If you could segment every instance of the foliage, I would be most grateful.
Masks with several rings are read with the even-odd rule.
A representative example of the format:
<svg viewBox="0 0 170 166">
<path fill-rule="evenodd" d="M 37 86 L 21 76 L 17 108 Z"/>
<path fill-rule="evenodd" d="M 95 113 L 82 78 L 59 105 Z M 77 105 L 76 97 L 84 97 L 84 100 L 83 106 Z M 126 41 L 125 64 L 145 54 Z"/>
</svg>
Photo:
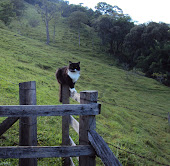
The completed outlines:
<svg viewBox="0 0 170 166">
<path fill-rule="evenodd" d="M 13 10 L 13 4 L 8 2 L 2 2 L 4 3 L 0 3 L 0 20 L 1 20 L 7 25 L 9 25 L 10 21 L 11 23 L 12 17 L 15 17 L 15 14 Z"/>
<path fill-rule="evenodd" d="M 170 34 L 169 29 L 170 29 L 166 24 L 162 23 L 156 23 L 152 22 L 147 25 L 139 25 L 131 29 L 130 33 L 126 36 L 124 43 L 125 52 L 127 59 L 127 63 L 129 63 L 131 67 L 136 67 L 140 68 L 145 72 L 147 76 L 152 77 L 153 73 L 157 73 L 168 74 L 170 66 L 170 56 L 169 52 L 170 48 L 169 42 L 170 44 Z M 169 81 L 167 79 L 162 82 L 168 83 L 165 82 Z"/>
<path fill-rule="evenodd" d="M 109 43 L 110 47 L 110 52 L 113 53 L 114 51 L 114 55 L 117 53 L 121 52 L 123 43 L 124 41 L 125 36 L 129 33 L 130 29 L 135 25 L 133 24 L 135 23 L 131 22 L 131 18 L 128 16 L 122 16 L 118 18 L 116 18 L 112 16 L 107 15 L 103 15 L 98 18 L 98 19 L 93 22 L 93 24 L 100 37 L 102 41 L 102 44 L 105 45 Z"/>
<path fill-rule="evenodd" d="M 79 42 L 79 47 L 80 45 L 80 30 L 84 24 L 86 24 L 88 22 L 88 18 L 86 14 L 86 13 L 80 11 L 76 11 L 72 13 L 69 18 L 69 22 L 70 26 L 78 30 Z"/>
<path fill-rule="evenodd" d="M 28 22 L 31 27 L 33 27 L 33 28 L 38 26 L 39 24 L 39 20 L 38 20 L 35 18 L 30 18 Z"/>
<path fill-rule="evenodd" d="M 1 20 L 7 25 L 9 25 L 12 20 L 12 18 L 18 18 L 22 16 L 25 9 L 25 6 L 23 0 L 9 0 L 11 1 L 7 1 L 0 3 L 0 20 Z"/>
<path fill-rule="evenodd" d="M 12 5 L 13 5 L 13 12 L 16 13 L 17 18 L 18 17 L 22 16 L 25 9 L 25 7 L 24 0 L 10 0 Z"/>
<path fill-rule="evenodd" d="M 122 9 L 117 6 L 113 6 L 109 4 L 108 4 L 105 2 L 99 2 L 95 8 L 96 8 L 96 10 L 104 15 L 108 15 L 113 16 L 115 17 L 123 14 L 123 13 Z"/>
<path fill-rule="evenodd" d="M 23 0 L 26 2 L 31 4 L 35 4 L 37 0 Z"/>
</svg>

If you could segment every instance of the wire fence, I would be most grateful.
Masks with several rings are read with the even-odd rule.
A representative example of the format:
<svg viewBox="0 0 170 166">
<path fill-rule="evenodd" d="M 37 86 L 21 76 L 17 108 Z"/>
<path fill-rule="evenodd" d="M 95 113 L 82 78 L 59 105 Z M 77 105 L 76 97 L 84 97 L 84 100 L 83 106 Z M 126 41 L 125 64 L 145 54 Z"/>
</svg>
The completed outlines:
<svg viewBox="0 0 170 166">
<path fill-rule="evenodd" d="M 167 121 L 167 117 L 161 116 L 156 114 L 150 113 L 143 111 L 130 108 L 126 107 L 128 106 L 123 106 L 116 104 L 110 103 L 100 100 L 98 100 L 99 102 L 111 105 L 122 108 L 132 111 L 134 111 L 146 114 L 153 116 L 155 116 L 161 118 L 165 120 L 166 119 Z"/>
<path fill-rule="evenodd" d="M 166 166 L 170 166 L 170 165 L 162 163 L 151 158 L 149 158 L 145 156 L 132 152 L 129 151 L 121 148 L 110 143 L 106 143 L 109 145 L 115 148 L 125 152 L 129 154 L 131 154 L 143 159 L 153 162 L 160 165 Z"/>
</svg>

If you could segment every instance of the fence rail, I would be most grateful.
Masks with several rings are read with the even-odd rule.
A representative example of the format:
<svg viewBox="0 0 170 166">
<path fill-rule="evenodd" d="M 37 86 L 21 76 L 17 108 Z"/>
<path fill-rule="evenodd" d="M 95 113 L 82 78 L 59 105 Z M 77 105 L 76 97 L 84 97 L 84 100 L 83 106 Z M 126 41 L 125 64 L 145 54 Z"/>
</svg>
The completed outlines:
<svg viewBox="0 0 170 166">
<path fill-rule="evenodd" d="M 4 117 L 6 116 L 8 117 L 5 121 L 0 124 L 0 136 L 13 125 L 18 119 L 20 120 L 19 133 L 19 147 L 0 147 L 0 158 L 19 158 L 19 166 L 37 166 L 37 158 L 62 157 L 63 159 L 63 166 L 74 165 L 73 161 L 71 157 L 77 157 L 80 166 L 96 166 L 96 155 L 98 155 L 106 166 L 119 166 L 121 165 L 117 158 L 116 158 L 103 139 L 95 130 L 96 126 L 96 121 L 95 116 L 100 114 L 101 109 L 101 105 L 97 103 L 98 95 L 98 91 L 83 91 L 70 96 L 81 104 L 69 104 L 70 93 L 69 86 L 63 85 L 62 90 L 62 101 L 63 105 L 36 105 L 36 91 L 35 82 L 27 82 L 19 84 L 20 105 L 10 106 L 0 106 L 0 116 Z M 62 116 L 62 146 L 51 146 L 45 147 L 41 146 L 37 146 L 37 116 Z M 69 126 L 72 126 L 74 130 L 78 133 L 79 137 L 79 145 L 76 145 L 72 139 L 69 134 Z M 79 115 L 79 123 L 75 118 L 71 115 Z M 11 123 L 4 129 L 3 126 L 9 122 Z"/>
<path fill-rule="evenodd" d="M 20 117 L 39 116 L 56 116 L 75 115 L 96 115 L 100 114 L 100 104 L 76 104 L 70 104 L 66 105 L 27 105 L 20 105 L 13 106 L 15 105 L 8 106 L 4 106 L 0 105 L 0 116 L 15 117 Z"/>
</svg>

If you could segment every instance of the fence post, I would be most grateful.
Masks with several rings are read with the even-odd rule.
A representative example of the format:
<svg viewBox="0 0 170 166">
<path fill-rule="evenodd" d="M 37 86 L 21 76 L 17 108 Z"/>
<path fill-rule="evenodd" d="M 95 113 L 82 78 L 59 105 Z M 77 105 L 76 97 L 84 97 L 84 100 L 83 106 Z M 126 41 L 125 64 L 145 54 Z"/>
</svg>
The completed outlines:
<svg viewBox="0 0 170 166">
<path fill-rule="evenodd" d="M 62 145 L 70 145 L 69 134 L 69 127 L 70 117 L 69 115 L 67 116 L 62 116 Z M 60 85 L 62 86 L 61 89 L 62 100 L 62 104 L 69 104 L 69 100 L 70 94 L 69 86 L 67 85 Z M 63 160 L 62 163 L 63 161 L 62 165 L 65 166 L 69 166 L 71 164 L 70 159 L 69 157 L 61 159 Z"/>
<path fill-rule="evenodd" d="M 20 118 L 19 127 L 19 145 L 22 146 L 37 146 L 37 117 L 33 116 L 35 117 L 24 117 Z M 31 82 L 27 82 L 19 83 L 19 97 L 20 105 L 36 105 L 36 82 L 34 81 L 29 81 Z M 37 166 L 37 159 L 19 159 L 19 166 Z"/>
<path fill-rule="evenodd" d="M 96 127 L 96 121 L 95 116 L 91 115 L 89 116 L 80 116 L 79 123 L 79 144 L 82 145 L 88 145 L 89 143 L 88 137 L 88 133 L 90 130 L 94 130 Z M 80 92 L 80 104 L 86 104 L 97 103 L 98 96 L 98 92 L 96 91 L 84 91 Z M 94 166 L 96 165 L 95 156 L 81 156 L 83 157 L 79 157 L 79 166 L 86 166 L 91 165 L 89 166 Z"/>
</svg>

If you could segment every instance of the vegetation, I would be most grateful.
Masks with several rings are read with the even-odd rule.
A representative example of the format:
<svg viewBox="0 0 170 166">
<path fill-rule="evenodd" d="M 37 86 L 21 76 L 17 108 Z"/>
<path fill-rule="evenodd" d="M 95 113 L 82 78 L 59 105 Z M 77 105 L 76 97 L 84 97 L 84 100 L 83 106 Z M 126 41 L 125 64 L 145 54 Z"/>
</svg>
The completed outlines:
<svg viewBox="0 0 170 166">
<path fill-rule="evenodd" d="M 169 47 L 168 39 L 160 37 L 162 33 L 152 41 L 148 40 L 153 34 L 157 26 L 164 29 L 164 25 L 152 23 L 145 25 L 134 25 L 127 16 L 121 16 L 113 20 L 110 15 L 104 16 L 97 11 L 95 12 L 80 6 L 70 5 L 64 2 L 60 1 L 61 9 L 58 13 L 59 17 L 56 20 L 56 35 L 53 43 L 51 38 L 49 39 L 50 43 L 46 46 L 46 28 L 41 20 L 41 15 L 37 13 L 36 8 L 32 5 L 36 2 L 32 0 L 26 1 L 32 4 L 24 3 L 26 7 L 23 15 L 19 21 L 16 17 L 11 18 L 10 23 L 6 25 L 0 21 L 0 67 L 0 90 L 1 94 L 0 99 L 0 105 L 14 105 L 19 104 L 18 83 L 28 81 L 36 81 L 37 87 L 37 105 L 52 105 L 59 104 L 58 97 L 59 87 L 55 78 L 55 72 L 57 68 L 67 65 L 69 60 L 77 62 L 81 60 L 81 76 L 76 85 L 78 91 L 95 89 L 99 91 L 99 100 L 102 105 L 102 112 L 97 118 L 97 131 L 109 145 L 122 164 L 126 166 L 133 165 L 157 165 L 156 161 L 168 165 L 170 162 L 169 158 L 170 130 L 167 118 L 168 112 L 170 105 L 169 101 L 170 95 L 170 91 L 168 87 L 163 85 L 157 81 L 143 76 L 145 74 L 134 68 L 138 67 L 142 68 L 142 61 L 141 57 L 144 53 L 145 48 L 137 47 L 139 42 L 147 42 L 157 46 L 150 45 L 150 52 L 145 56 L 151 69 L 150 61 L 161 64 L 165 58 L 170 57 L 167 51 Z M 38 145 L 43 146 L 55 146 L 61 144 L 61 117 L 38 117 Z M 82 9 L 80 11 L 85 12 L 89 19 L 87 23 L 81 30 L 81 43 L 79 48 L 77 30 L 70 28 L 68 21 L 69 16 L 78 9 Z M 119 41 L 110 31 L 113 27 L 109 25 L 111 27 L 107 36 L 102 44 L 100 33 L 98 27 L 99 22 L 95 22 L 94 17 L 98 21 L 103 18 L 111 19 L 110 24 L 114 26 L 115 32 L 120 33 L 119 26 L 123 28 L 123 24 L 128 25 L 128 28 L 123 30 L 122 39 Z M 17 123 L 0 138 L 0 146 L 14 146 L 18 145 L 18 123 Z M 136 40 L 135 50 L 132 49 L 133 43 L 127 44 L 132 38 L 130 39 L 132 32 L 137 35 L 135 29 L 141 28 L 145 34 L 145 40 Z M 38 159 L 38 165 L 61 165 L 61 159 Z M 8 159 L 4 160 L 0 159 L 0 165 L 17 165 L 18 160 L 12 159 Z M 53 19 L 49 24 L 49 35 L 53 36 Z M 166 70 L 161 70 L 163 75 L 159 75 L 158 70 L 154 70 L 154 77 L 166 77 L 163 72 Z M 71 130 L 71 135 L 76 143 L 78 143 L 78 136 Z M 123 64 L 125 69 L 133 68 L 131 71 L 122 69 L 117 63 L 118 59 Z M 35 26 L 30 25 L 30 21 L 34 19 L 39 21 Z M 112 50 L 110 45 L 111 33 L 113 38 L 114 36 Z M 127 151 L 132 152 L 147 158 L 141 158 L 136 155 L 127 153 Z M 134 54 L 128 55 L 126 49 L 130 51 L 134 51 Z M 134 56 L 138 53 L 140 58 L 135 60 Z M 101 161 L 97 158 L 97 165 L 102 165 Z M 73 10 L 67 10 L 71 13 L 66 13 L 66 7 Z M 156 54 L 158 59 L 151 60 Z M 130 63 L 132 59 L 129 56 L 133 57 L 133 65 Z M 165 27 L 164 33 L 166 37 L 167 32 Z M 154 161 L 146 160 L 151 157 Z M 122 150 L 115 148 L 115 146 L 120 147 Z M 56 0 L 51 0 L 51 2 L 59 2 Z M 0 118 L 1 123 L 4 118 Z M 162 57 L 161 61 L 157 60 Z M 152 30 L 149 30 L 150 26 Z"/>
</svg>

